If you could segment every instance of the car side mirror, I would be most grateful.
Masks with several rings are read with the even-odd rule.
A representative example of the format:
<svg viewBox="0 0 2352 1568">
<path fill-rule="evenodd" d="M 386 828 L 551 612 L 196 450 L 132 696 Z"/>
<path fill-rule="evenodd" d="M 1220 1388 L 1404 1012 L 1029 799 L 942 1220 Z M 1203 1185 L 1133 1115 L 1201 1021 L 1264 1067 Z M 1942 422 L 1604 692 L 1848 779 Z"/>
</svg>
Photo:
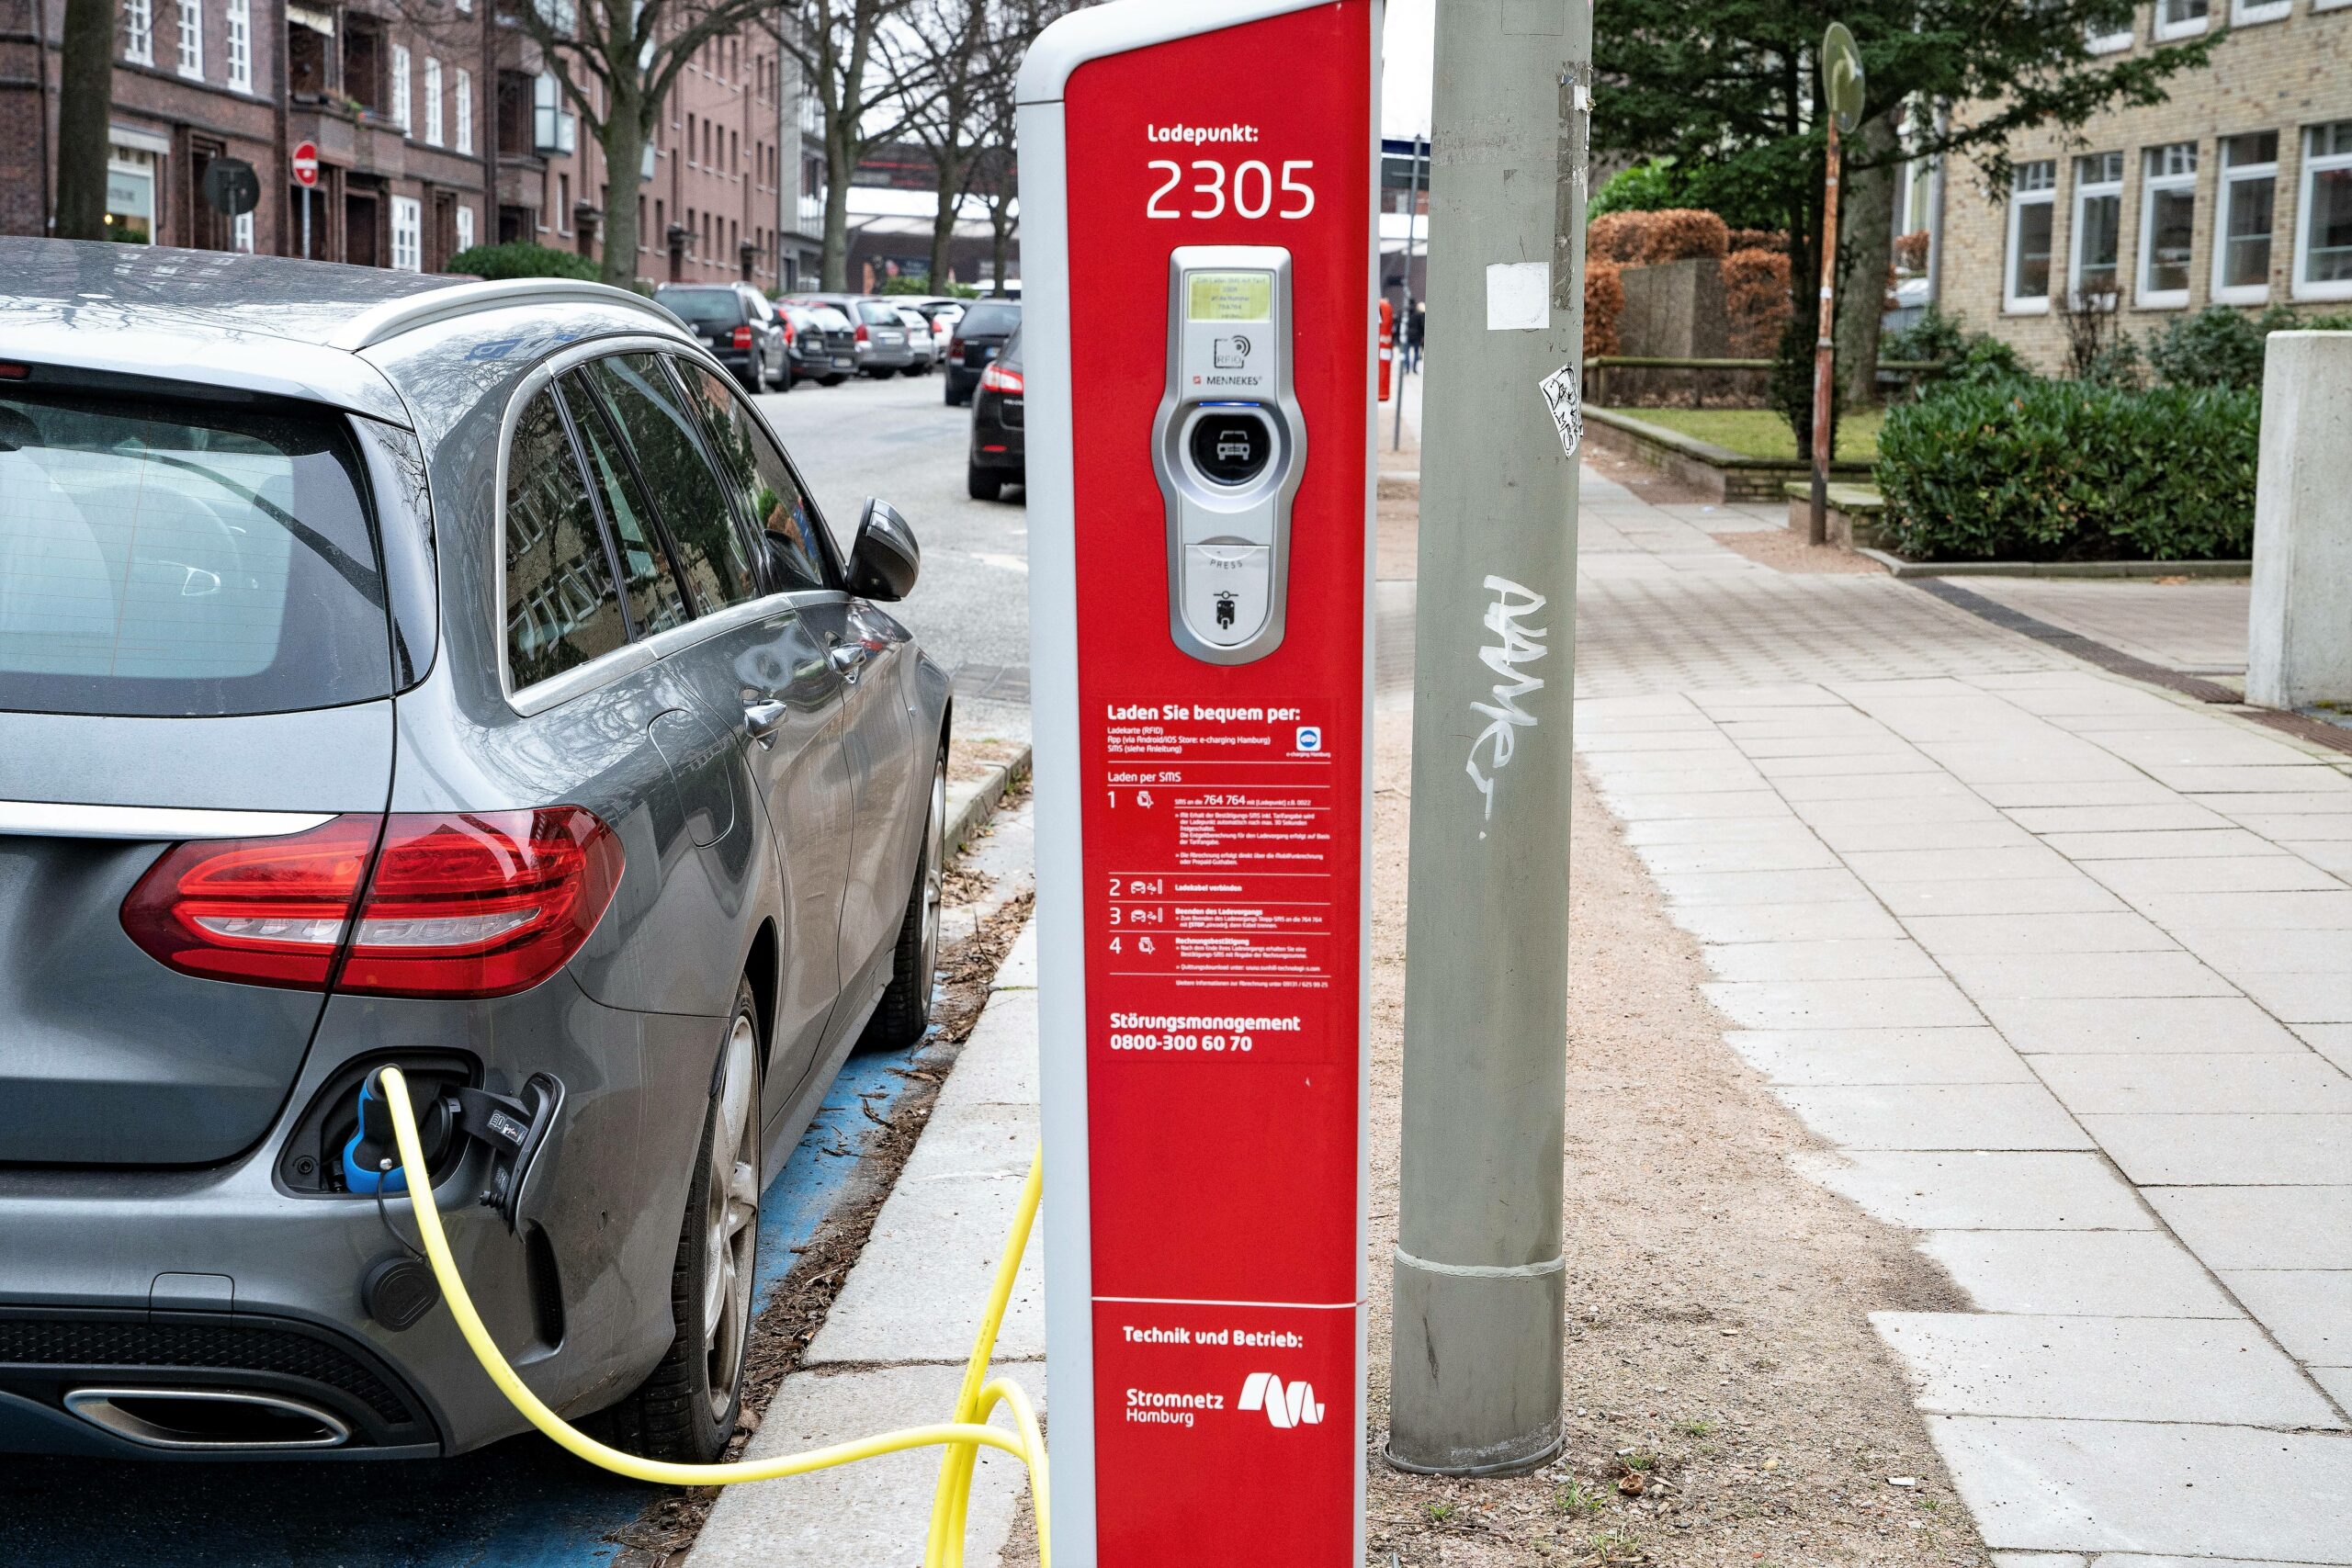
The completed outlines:
<svg viewBox="0 0 2352 1568">
<path fill-rule="evenodd" d="M 921 553 L 914 533 L 902 516 L 885 501 L 871 497 L 867 502 L 854 540 L 849 567 L 849 586 L 852 592 L 880 603 L 904 600 L 911 592 L 919 576 Z"/>
</svg>

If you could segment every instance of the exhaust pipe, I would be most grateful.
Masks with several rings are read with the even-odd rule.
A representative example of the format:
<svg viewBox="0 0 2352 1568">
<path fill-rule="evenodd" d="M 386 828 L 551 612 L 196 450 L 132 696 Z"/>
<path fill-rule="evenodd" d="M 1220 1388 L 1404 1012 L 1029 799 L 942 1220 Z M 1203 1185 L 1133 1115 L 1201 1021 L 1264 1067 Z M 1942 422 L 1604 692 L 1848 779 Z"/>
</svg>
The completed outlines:
<svg viewBox="0 0 2352 1568">
<path fill-rule="evenodd" d="M 345 1419 L 325 1409 L 286 1395 L 241 1390 L 141 1387 L 76 1389 L 64 1395 L 63 1404 L 72 1415 L 117 1437 L 146 1447 L 176 1451 L 281 1451 L 335 1448 L 351 1439 L 352 1428 Z"/>
</svg>

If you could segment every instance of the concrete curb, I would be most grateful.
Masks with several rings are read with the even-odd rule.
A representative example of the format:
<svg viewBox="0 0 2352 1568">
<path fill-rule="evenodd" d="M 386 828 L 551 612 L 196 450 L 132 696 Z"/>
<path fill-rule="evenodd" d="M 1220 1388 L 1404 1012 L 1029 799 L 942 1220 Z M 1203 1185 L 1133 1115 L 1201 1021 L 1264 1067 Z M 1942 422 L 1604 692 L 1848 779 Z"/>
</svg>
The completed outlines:
<svg viewBox="0 0 2352 1568">
<path fill-rule="evenodd" d="M 2055 579 L 2136 579 L 2175 576 L 2208 578 L 2247 577 L 2252 571 L 2251 560 L 2009 562 L 1914 562 L 1873 547 L 1862 547 L 1854 551 L 1882 565 L 1895 578 L 1975 577 L 1992 576 Z"/>
<path fill-rule="evenodd" d="M 972 834 L 992 818 L 1002 800 L 1030 771 L 1033 750 L 1024 742 L 1014 759 L 991 770 L 989 775 L 973 784 L 951 786 L 948 798 L 949 819 L 945 838 L 950 858 L 961 853 Z"/>
</svg>

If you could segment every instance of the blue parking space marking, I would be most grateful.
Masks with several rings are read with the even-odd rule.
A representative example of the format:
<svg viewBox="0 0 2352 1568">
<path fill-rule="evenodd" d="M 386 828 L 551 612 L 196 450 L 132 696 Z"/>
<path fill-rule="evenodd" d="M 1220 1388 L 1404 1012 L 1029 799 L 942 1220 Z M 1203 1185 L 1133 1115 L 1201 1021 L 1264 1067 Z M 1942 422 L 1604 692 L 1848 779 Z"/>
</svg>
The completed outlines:
<svg viewBox="0 0 2352 1568">
<path fill-rule="evenodd" d="M 406 1462 L 177 1463 L 0 1456 L 0 1561 L 14 1568 L 608 1568 L 624 1548 L 604 1538 L 628 1526 L 665 1490 L 598 1472 L 531 1432 L 455 1460 Z M 842 1068 L 814 1122 L 763 1199 L 758 1287 L 763 1306 L 845 1192 L 873 1124 L 865 1109 L 886 1118 L 914 1082 L 902 1075 L 927 1042 L 906 1050 L 854 1056 Z"/>
</svg>

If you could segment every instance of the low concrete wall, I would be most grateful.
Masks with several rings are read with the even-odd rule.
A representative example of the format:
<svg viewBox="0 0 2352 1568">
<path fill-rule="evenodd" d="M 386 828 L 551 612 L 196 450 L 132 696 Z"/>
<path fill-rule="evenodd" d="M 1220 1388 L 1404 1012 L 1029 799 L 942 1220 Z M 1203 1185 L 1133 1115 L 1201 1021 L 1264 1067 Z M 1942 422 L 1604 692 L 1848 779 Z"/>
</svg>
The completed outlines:
<svg viewBox="0 0 2352 1568">
<path fill-rule="evenodd" d="M 1620 276 L 1625 303 L 1615 322 L 1620 352 L 1625 355 L 1717 359 L 1730 355 L 1728 316 L 1719 259 L 1703 258 L 1623 268 Z M 1762 384 L 1758 377 L 1611 367 L 1608 374 L 1612 395 L 1627 401 L 1691 401 L 1695 374 L 1702 381 L 1699 390 L 1719 403 L 1731 389 L 1751 392 Z"/>
<path fill-rule="evenodd" d="M 1643 420 L 1623 410 L 1587 408 L 1586 440 L 1606 450 L 1645 462 L 1717 502 L 1774 503 L 1782 500 L 1787 481 L 1810 478 L 1809 463 L 1748 457 Z M 1841 461 L 1831 466 L 1832 480 L 1867 482 L 1872 474 L 1871 465 Z"/>
<path fill-rule="evenodd" d="M 2352 704 L 2352 333 L 2281 332 L 2267 338 L 2256 508 L 2246 694 L 2250 702 L 2293 710 L 2320 703 Z"/>
</svg>

